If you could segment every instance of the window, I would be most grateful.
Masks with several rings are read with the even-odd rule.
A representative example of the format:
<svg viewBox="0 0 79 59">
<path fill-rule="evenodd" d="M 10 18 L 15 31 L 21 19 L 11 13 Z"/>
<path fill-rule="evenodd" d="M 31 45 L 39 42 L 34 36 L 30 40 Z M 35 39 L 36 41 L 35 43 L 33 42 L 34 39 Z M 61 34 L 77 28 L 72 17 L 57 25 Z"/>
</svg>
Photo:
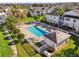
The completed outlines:
<svg viewBox="0 0 79 59">
<path fill-rule="evenodd" d="M 37 13 L 40 13 L 38 10 Z"/>
<path fill-rule="evenodd" d="M 0 16 L 0 21 L 2 19 Z"/>
<path fill-rule="evenodd" d="M 44 8 L 41 9 L 44 10 Z"/>
<path fill-rule="evenodd" d="M 60 20 L 64 20 L 64 17 L 60 17 Z"/>
<path fill-rule="evenodd" d="M 76 20 L 73 21 L 76 22 Z"/>
<path fill-rule="evenodd" d="M 66 25 L 68 28 L 69 24 L 70 23 L 65 23 L 65 27 Z"/>
<path fill-rule="evenodd" d="M 66 21 L 70 21 L 70 19 L 66 19 Z"/>
<path fill-rule="evenodd" d="M 55 17 L 54 18 L 55 20 Z"/>
</svg>

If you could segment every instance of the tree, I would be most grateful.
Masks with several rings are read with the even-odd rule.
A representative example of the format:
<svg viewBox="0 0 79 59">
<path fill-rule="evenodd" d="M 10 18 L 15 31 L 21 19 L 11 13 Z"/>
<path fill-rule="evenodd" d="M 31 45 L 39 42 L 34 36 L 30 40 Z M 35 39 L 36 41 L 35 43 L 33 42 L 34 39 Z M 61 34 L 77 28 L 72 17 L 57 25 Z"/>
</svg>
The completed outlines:
<svg viewBox="0 0 79 59">
<path fill-rule="evenodd" d="M 7 20 L 7 25 L 9 21 L 10 24 L 14 23 L 17 23 L 17 18 L 16 18 L 13 16 L 9 15 L 6 20 Z"/>
<path fill-rule="evenodd" d="M 34 18 L 37 22 L 38 20 L 38 16 L 34 16 Z"/>
<path fill-rule="evenodd" d="M 20 34 L 17 36 L 20 42 L 23 42 L 24 40 L 24 36 L 25 38 L 24 34 L 20 33 L 22 34 Z"/>
<path fill-rule="evenodd" d="M 12 5 L 10 9 L 9 14 L 15 17 L 15 18 L 19 18 L 19 20 L 24 19 L 27 15 L 27 13 L 29 8 L 26 4 L 25 6 L 23 5 Z"/>
<path fill-rule="evenodd" d="M 5 24 L 8 30 L 14 31 L 16 29 L 15 25 L 10 22 L 6 23 L 8 24 Z"/>
<path fill-rule="evenodd" d="M 18 29 L 16 29 L 12 32 L 17 35 L 20 33 L 20 30 Z"/>
<path fill-rule="evenodd" d="M 57 7 L 56 12 L 59 16 L 59 20 L 62 19 L 64 18 L 62 17 L 64 14 L 64 9 L 62 8 L 58 8 Z M 58 22 L 58 29 L 60 25 L 59 24 Z"/>
<path fill-rule="evenodd" d="M 32 17 L 29 11 L 27 14 L 27 17 Z"/>
<path fill-rule="evenodd" d="M 64 9 L 62 8 L 58 8 L 57 11 L 60 16 L 63 16 L 64 14 Z"/>
<path fill-rule="evenodd" d="M 32 4 L 33 7 L 39 7 L 37 6 L 41 7 L 45 4 Z"/>
</svg>

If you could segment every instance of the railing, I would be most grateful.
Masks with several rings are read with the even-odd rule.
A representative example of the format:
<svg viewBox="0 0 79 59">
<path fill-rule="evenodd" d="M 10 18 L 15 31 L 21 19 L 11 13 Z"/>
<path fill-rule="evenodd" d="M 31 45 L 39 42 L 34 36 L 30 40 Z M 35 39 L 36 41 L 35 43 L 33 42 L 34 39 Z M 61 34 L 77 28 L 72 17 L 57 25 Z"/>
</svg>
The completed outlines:
<svg viewBox="0 0 79 59">
<path fill-rule="evenodd" d="M 48 47 L 50 46 L 46 44 L 42 46 L 39 48 L 42 50 L 44 50 Z"/>
<path fill-rule="evenodd" d="M 53 27 L 50 25 L 49 24 L 47 28 L 50 27 L 55 30 L 59 30 L 63 32 L 68 33 L 68 31 L 64 30 L 59 28 Z M 45 23 L 42 23 L 43 26 Z M 41 23 L 40 21 L 39 23 Z"/>
<path fill-rule="evenodd" d="M 68 31 L 58 28 L 56 29 L 65 33 L 68 33 Z"/>
<path fill-rule="evenodd" d="M 32 47 L 38 51 L 39 52 L 42 50 L 34 44 L 32 43 L 30 43 Z"/>
<path fill-rule="evenodd" d="M 44 53 L 47 57 L 51 57 L 51 54 L 46 50 L 45 49 Z"/>
</svg>

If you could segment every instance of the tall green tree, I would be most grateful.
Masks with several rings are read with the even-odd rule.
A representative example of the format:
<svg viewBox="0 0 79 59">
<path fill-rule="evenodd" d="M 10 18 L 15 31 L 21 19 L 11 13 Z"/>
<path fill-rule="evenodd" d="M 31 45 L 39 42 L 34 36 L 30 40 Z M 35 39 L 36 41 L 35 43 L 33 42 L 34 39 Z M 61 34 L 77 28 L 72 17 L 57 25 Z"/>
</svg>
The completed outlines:
<svg viewBox="0 0 79 59">
<path fill-rule="evenodd" d="M 64 12 L 64 8 L 61 8 L 61 7 L 57 9 L 57 13 L 61 16 L 63 16 L 65 11 Z"/>
<path fill-rule="evenodd" d="M 17 29 L 12 32 L 16 35 L 20 34 L 20 30 L 18 29 Z"/>
<path fill-rule="evenodd" d="M 19 35 L 17 36 L 20 42 L 23 42 L 24 40 L 24 36 L 25 38 L 24 34 L 20 33 L 21 34 L 17 34 Z"/>
</svg>

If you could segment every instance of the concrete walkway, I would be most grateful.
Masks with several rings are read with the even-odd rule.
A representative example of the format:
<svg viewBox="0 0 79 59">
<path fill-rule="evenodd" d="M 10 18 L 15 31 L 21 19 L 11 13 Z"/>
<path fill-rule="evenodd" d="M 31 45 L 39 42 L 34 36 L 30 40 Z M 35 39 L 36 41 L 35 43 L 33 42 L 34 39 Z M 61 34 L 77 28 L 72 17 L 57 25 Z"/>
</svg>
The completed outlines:
<svg viewBox="0 0 79 59">
<path fill-rule="evenodd" d="M 13 57 L 17 57 L 17 52 L 16 45 L 12 45 L 14 46 L 11 46 L 11 48 L 13 52 L 12 58 Z"/>
<path fill-rule="evenodd" d="M 17 49 L 15 44 L 16 43 L 12 41 L 14 41 L 11 36 L 8 30 L 5 31 L 7 37 L 9 37 L 8 40 L 9 38 L 9 42 L 13 42 L 13 45 L 10 46 L 13 52 L 12 58 L 13 57 L 17 57 Z"/>
</svg>

